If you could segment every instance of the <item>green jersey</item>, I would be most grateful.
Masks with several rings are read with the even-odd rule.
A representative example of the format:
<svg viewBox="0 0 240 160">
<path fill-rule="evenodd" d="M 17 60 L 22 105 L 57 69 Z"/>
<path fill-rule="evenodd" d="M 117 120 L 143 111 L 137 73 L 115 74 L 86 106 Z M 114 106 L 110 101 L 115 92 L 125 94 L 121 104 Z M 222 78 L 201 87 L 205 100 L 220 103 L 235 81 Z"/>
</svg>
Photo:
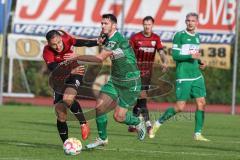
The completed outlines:
<svg viewBox="0 0 240 160">
<path fill-rule="evenodd" d="M 186 81 L 190 80 L 194 80 L 198 78 L 202 75 L 200 70 L 199 67 L 198 60 L 192 58 L 192 54 L 198 53 L 199 51 L 200 45 L 200 41 L 199 34 L 195 33 L 196 34 L 192 34 L 184 30 L 184 31 L 177 32 L 174 36 L 173 41 L 172 56 L 173 58 L 176 62 L 176 76 L 177 80 L 181 80 L 182 81 L 186 80 Z"/>
<path fill-rule="evenodd" d="M 107 50 L 111 50 L 113 53 L 111 57 L 110 56 L 112 63 L 111 76 L 113 80 L 122 81 L 132 80 L 136 79 L 140 77 L 140 72 L 137 67 L 136 59 L 133 50 L 126 39 L 118 32 L 116 31 L 108 40 L 104 47 Z"/>
</svg>

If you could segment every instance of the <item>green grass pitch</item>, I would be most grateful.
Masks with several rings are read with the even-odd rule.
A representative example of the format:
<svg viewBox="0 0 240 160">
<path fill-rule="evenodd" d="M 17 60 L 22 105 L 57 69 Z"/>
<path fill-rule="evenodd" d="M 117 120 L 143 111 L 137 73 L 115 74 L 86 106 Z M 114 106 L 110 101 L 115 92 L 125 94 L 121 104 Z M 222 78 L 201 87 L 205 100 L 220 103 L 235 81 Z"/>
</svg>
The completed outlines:
<svg viewBox="0 0 240 160">
<path fill-rule="evenodd" d="M 44 107 L 22 106 L 0 106 L 0 160 L 161 160 L 159 159 L 168 160 L 211 160 L 215 159 L 222 160 L 240 160 L 240 116 L 235 116 L 219 114 L 206 114 L 204 135 L 212 141 L 208 142 L 199 142 L 193 141 L 194 117 L 194 113 L 183 113 L 170 120 L 162 126 L 154 139 L 147 138 L 143 141 L 137 140 L 136 133 L 127 133 L 127 125 L 115 123 L 112 117 L 112 113 L 108 114 L 109 118 L 108 127 L 109 143 L 106 147 L 88 151 L 84 150 L 78 156 L 67 156 L 63 153 L 62 146 L 55 124 L 55 117 L 53 108 Z M 95 120 L 90 120 L 91 130 L 91 135 L 88 141 L 82 141 L 78 122 L 69 122 L 69 137 L 75 137 L 81 140 L 84 145 L 94 140 L 97 134 Z M 153 111 L 150 117 L 154 119 L 161 114 Z"/>
</svg>

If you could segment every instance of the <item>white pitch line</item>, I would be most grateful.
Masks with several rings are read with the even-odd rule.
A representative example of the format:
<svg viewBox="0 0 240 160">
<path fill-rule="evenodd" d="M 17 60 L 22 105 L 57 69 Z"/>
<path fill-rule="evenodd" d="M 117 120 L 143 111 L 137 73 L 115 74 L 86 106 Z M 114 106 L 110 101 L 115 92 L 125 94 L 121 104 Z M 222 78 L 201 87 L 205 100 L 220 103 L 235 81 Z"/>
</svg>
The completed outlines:
<svg viewBox="0 0 240 160">
<path fill-rule="evenodd" d="M 0 157 L 0 160 L 40 160 L 40 159 L 26 158 L 12 157 Z"/>
<path fill-rule="evenodd" d="M 224 155 L 218 154 L 208 153 L 190 152 L 172 152 L 157 150 L 143 150 L 131 149 L 113 148 L 108 148 L 100 147 L 102 148 L 97 148 L 95 149 L 109 151 L 126 152 L 130 152 L 137 153 L 135 152 L 142 153 L 146 153 L 151 154 L 151 153 L 168 154 L 187 155 L 204 156 L 215 156 L 219 157 L 220 155 L 221 157 Z M 0 160 L 40 160 L 38 159 L 25 159 L 27 158 L 22 159 L 17 157 L 0 157 Z M 11 142 L 6 144 L 10 144 L 13 145 L 28 146 L 32 146 L 36 147 L 36 145 L 25 143 L 17 143 L 16 143 Z M 223 156 L 230 157 L 228 156 L 240 157 L 240 155 L 230 154 L 226 155 Z M 220 141 L 215 141 L 218 142 L 222 142 Z M 236 143 L 238 143 L 237 141 Z"/>
<path fill-rule="evenodd" d="M 95 149 L 101 150 L 112 151 L 125 152 L 142 153 L 151 153 L 149 154 L 153 153 L 166 154 L 177 154 L 186 155 L 203 156 L 215 156 L 220 157 L 224 156 L 220 154 L 208 153 L 191 152 L 170 152 L 166 151 L 154 150 L 142 150 L 132 149 L 128 149 L 112 148 L 105 148 L 101 147 L 103 148 L 97 148 Z M 228 157 L 231 156 L 240 157 L 240 155 L 229 154 L 227 155 L 223 155 Z"/>
<path fill-rule="evenodd" d="M 6 143 L 12 145 L 25 146 L 31 146 L 36 147 L 36 145 L 32 144 L 24 143 L 12 142 L 8 142 L 10 143 Z"/>
<path fill-rule="evenodd" d="M 227 141 L 223 141 L 219 140 L 221 141 L 218 140 L 214 141 L 214 140 L 211 142 L 222 143 L 235 144 L 240 144 L 240 141 L 231 141 L 225 140 Z"/>
</svg>

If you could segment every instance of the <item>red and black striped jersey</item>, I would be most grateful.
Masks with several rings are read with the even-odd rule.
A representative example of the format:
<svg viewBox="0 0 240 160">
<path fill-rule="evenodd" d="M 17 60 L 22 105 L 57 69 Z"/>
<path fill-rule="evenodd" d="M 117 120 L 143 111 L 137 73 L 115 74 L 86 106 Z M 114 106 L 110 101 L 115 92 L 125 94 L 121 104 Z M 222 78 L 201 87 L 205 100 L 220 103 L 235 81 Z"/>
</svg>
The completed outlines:
<svg viewBox="0 0 240 160">
<path fill-rule="evenodd" d="M 129 42 L 133 49 L 134 50 L 137 61 L 138 67 L 140 69 L 141 73 L 141 77 L 146 76 L 150 76 L 151 74 L 152 65 L 153 65 L 155 57 L 156 51 L 163 49 L 163 46 L 160 38 L 157 34 L 153 33 L 152 33 L 150 37 L 146 37 L 142 32 L 139 32 L 135 34 L 130 38 Z"/>
<path fill-rule="evenodd" d="M 61 37 L 63 42 L 64 48 L 62 52 L 58 52 L 53 49 L 48 45 L 45 46 L 43 50 L 43 58 L 46 63 L 47 64 L 51 64 L 49 63 L 55 62 L 59 63 L 63 61 L 64 61 L 63 56 L 67 53 L 73 53 L 73 46 L 76 42 L 76 39 L 65 32 L 63 31 L 58 31 L 62 34 Z"/>
</svg>

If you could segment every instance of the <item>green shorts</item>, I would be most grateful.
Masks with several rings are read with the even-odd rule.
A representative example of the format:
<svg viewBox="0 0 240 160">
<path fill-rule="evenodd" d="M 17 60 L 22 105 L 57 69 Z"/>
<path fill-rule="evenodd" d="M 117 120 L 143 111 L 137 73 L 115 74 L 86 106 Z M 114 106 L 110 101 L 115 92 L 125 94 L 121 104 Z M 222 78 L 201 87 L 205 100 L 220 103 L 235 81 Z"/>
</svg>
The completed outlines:
<svg viewBox="0 0 240 160">
<path fill-rule="evenodd" d="M 177 101 L 185 101 L 191 98 L 196 98 L 205 97 L 206 95 L 206 91 L 204 79 L 201 75 L 201 77 L 195 80 L 189 81 L 176 81 L 176 97 Z"/>
<path fill-rule="evenodd" d="M 135 80 L 116 82 L 118 81 L 113 81 L 110 77 L 110 80 L 101 88 L 101 92 L 106 94 L 110 96 L 112 99 L 117 101 L 118 106 L 125 108 L 127 108 L 127 109 L 134 106 L 137 100 L 140 95 L 141 89 L 141 82 L 140 78 L 139 78 Z"/>
</svg>

